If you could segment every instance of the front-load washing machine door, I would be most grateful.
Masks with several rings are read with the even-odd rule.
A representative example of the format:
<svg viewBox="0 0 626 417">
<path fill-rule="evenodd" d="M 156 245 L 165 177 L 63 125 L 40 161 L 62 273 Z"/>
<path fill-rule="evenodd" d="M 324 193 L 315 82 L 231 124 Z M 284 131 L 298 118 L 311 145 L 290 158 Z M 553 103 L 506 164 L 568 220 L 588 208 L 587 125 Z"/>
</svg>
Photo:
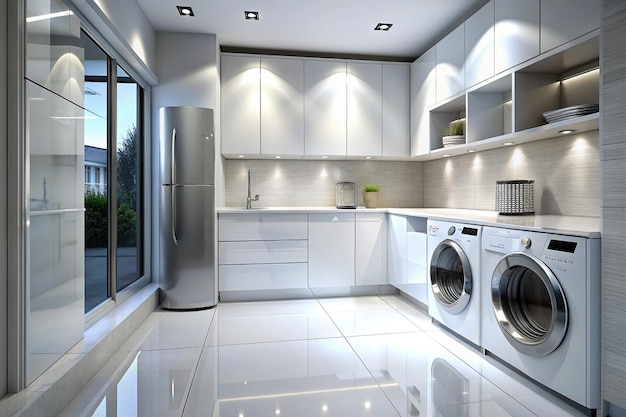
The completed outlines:
<svg viewBox="0 0 626 417">
<path fill-rule="evenodd" d="M 512 346 L 524 354 L 537 357 L 546 356 L 555 350 L 562 342 L 566 334 L 568 323 L 568 311 L 566 298 L 558 280 L 552 271 L 542 262 L 534 256 L 516 252 L 504 256 L 497 265 L 494 271 L 491 282 L 491 292 L 494 312 L 500 328 Z"/>
<path fill-rule="evenodd" d="M 436 301 L 448 314 L 458 314 L 462 312 L 469 303 L 471 297 L 472 285 L 472 275 L 470 263 L 465 253 L 459 244 L 452 240 L 447 239 L 440 243 L 435 249 L 431 257 L 430 276 L 431 288 Z"/>
</svg>

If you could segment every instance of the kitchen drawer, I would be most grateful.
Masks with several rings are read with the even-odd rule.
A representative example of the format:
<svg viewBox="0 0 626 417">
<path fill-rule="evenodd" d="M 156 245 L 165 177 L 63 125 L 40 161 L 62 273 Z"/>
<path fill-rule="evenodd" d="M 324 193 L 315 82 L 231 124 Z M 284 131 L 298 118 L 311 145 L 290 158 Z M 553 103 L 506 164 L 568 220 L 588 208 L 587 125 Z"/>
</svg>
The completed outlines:
<svg viewBox="0 0 626 417">
<path fill-rule="evenodd" d="M 219 241 L 275 240 L 307 239 L 307 213 L 245 213 L 241 214 L 225 213 L 219 215 Z"/>
<path fill-rule="evenodd" d="M 219 243 L 219 264 L 248 264 L 271 263 L 284 263 L 307 262 L 307 240 L 281 240 L 277 241 L 256 241 L 222 242 Z"/>
<path fill-rule="evenodd" d="M 257 290 L 274 289 L 284 289 L 307 288 L 307 263 L 290 263 L 288 264 L 263 264 L 241 265 L 220 265 L 219 270 L 219 291 L 225 291 Z"/>
</svg>

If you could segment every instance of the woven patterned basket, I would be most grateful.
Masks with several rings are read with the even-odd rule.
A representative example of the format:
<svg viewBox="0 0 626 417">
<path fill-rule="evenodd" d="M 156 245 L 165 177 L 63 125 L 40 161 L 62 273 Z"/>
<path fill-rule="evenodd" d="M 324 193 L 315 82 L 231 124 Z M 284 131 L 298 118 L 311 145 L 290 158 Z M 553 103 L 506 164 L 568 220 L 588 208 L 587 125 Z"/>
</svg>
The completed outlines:
<svg viewBox="0 0 626 417">
<path fill-rule="evenodd" d="M 512 181 L 496 181 L 496 210 L 502 215 L 521 215 L 534 214 L 534 180 L 516 180 Z"/>
</svg>

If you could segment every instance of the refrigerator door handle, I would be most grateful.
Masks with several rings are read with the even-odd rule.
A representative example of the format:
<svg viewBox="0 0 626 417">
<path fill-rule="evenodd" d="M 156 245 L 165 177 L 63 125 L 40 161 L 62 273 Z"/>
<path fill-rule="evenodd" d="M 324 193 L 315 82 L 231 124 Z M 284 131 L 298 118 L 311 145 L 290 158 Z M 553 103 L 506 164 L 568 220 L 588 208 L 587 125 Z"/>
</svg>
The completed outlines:
<svg viewBox="0 0 626 417">
<path fill-rule="evenodd" d="M 178 245 L 178 242 L 176 234 L 176 221 L 177 217 L 176 212 L 176 171 L 176 130 L 175 128 L 172 129 L 171 150 L 171 175 L 172 187 L 171 210 L 171 226 L 172 238 L 175 245 Z"/>
<path fill-rule="evenodd" d="M 176 223 L 177 215 L 176 210 L 177 212 L 176 195 L 176 185 L 172 185 L 171 204 L 171 227 L 172 239 L 175 245 L 178 245 L 178 241 L 176 233 L 177 224 Z"/>
<path fill-rule="evenodd" d="M 174 128 L 172 129 L 171 148 L 171 184 L 177 184 L 176 179 L 176 151 L 175 153 L 176 147 L 176 129 Z"/>
</svg>

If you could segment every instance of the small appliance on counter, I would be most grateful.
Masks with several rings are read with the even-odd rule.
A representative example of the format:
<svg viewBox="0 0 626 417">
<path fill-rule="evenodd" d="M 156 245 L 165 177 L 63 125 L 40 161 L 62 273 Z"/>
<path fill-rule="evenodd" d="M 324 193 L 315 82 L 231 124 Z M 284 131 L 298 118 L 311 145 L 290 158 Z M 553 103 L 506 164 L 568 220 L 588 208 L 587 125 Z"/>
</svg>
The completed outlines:
<svg viewBox="0 0 626 417">
<path fill-rule="evenodd" d="M 352 182 L 338 182 L 336 185 L 336 208 L 341 209 L 356 209 L 357 205 L 357 191 L 356 184 Z"/>
</svg>

